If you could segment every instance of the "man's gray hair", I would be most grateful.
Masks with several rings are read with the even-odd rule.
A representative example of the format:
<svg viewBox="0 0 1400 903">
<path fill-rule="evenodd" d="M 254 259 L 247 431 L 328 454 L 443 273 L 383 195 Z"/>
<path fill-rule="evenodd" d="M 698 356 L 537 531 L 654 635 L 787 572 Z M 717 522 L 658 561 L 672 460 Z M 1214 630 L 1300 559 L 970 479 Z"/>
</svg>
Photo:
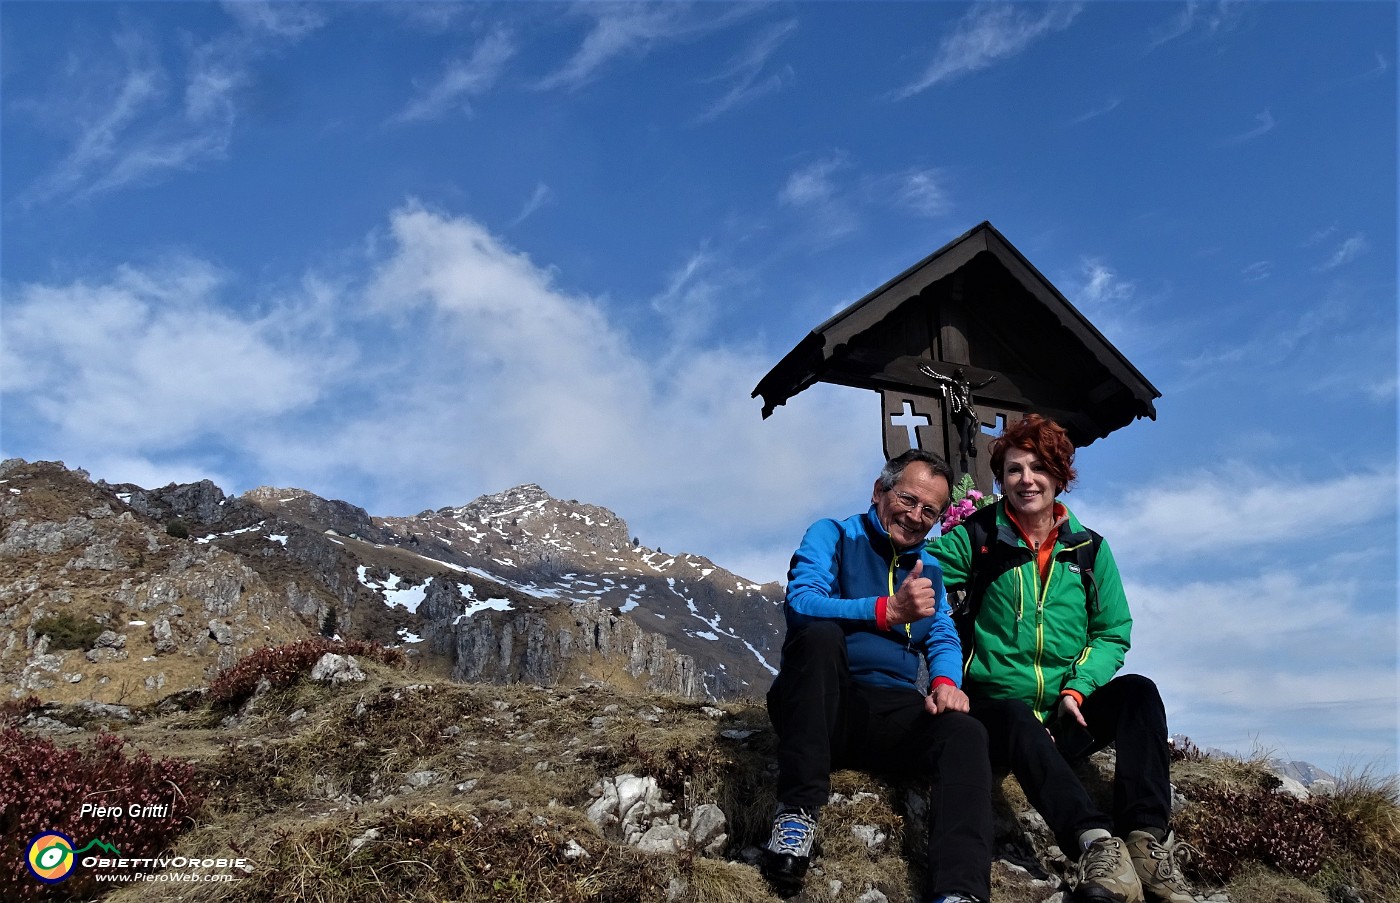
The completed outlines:
<svg viewBox="0 0 1400 903">
<path fill-rule="evenodd" d="M 934 474 L 944 477 L 948 484 L 950 492 L 955 483 L 953 472 L 950 466 L 941 456 L 916 448 L 912 448 L 900 455 L 888 460 L 884 466 L 878 479 L 878 485 L 882 491 L 889 491 L 898 483 L 905 469 L 910 463 L 919 462 L 926 464 Z"/>
</svg>

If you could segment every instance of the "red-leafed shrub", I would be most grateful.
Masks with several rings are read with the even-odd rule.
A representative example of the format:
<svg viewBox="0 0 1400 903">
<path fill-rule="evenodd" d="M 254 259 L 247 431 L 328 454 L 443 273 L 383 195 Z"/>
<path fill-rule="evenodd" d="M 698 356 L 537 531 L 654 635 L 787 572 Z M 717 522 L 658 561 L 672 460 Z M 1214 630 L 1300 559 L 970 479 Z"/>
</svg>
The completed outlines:
<svg viewBox="0 0 1400 903">
<path fill-rule="evenodd" d="M 394 666 L 402 666 L 407 660 L 401 651 L 358 640 L 339 641 L 318 636 L 278 646 L 268 646 L 256 650 L 219 674 L 210 685 L 210 699 L 216 705 L 236 707 L 252 695 L 260 681 L 266 679 L 273 688 L 290 684 L 310 673 L 323 654 L 357 655 Z"/>
<path fill-rule="evenodd" d="M 0 870 L 0 883 L 10 886 L 3 899 L 19 901 L 87 898 L 99 888 L 92 869 L 79 864 L 90 855 L 131 858 L 149 857 L 163 850 L 173 838 L 192 824 L 190 816 L 202 803 L 204 792 L 194 780 L 194 766 L 174 759 L 153 760 L 147 753 L 124 754 L 122 738 L 104 732 L 91 749 L 59 748 L 46 738 L 31 736 L 12 726 L 0 729 Z M 26 858 L 31 839 L 47 831 L 61 832 L 72 839 L 75 852 L 91 845 L 92 852 L 74 855 L 75 865 L 61 883 L 44 884 L 27 871 Z M 105 807 L 102 814 L 83 810 L 83 804 Z"/>
<path fill-rule="evenodd" d="M 44 704 L 40 698 L 33 694 L 29 694 L 21 698 L 6 700 L 0 703 L 0 723 L 13 719 L 22 720 L 28 715 L 42 708 Z"/>
<path fill-rule="evenodd" d="M 1339 851 L 1348 826 L 1335 815 L 1326 798 L 1300 799 L 1276 791 L 1265 783 L 1253 787 L 1239 788 L 1192 782 L 1182 788 L 1192 803 L 1174 817 L 1179 835 L 1198 849 L 1199 855 L 1188 868 L 1204 880 L 1227 881 L 1251 863 L 1259 863 L 1277 871 L 1300 878 L 1312 877 Z"/>
</svg>

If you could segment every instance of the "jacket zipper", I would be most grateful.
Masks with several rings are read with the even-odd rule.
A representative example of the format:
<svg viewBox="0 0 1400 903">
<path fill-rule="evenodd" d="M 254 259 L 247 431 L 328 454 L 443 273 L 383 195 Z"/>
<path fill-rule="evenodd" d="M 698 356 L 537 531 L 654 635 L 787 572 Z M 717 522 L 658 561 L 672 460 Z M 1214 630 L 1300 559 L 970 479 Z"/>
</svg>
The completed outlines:
<svg viewBox="0 0 1400 903">
<path fill-rule="evenodd" d="M 898 557 L 898 552 L 894 545 L 892 537 L 890 537 L 891 547 L 891 557 L 888 572 L 889 597 L 893 598 L 897 592 L 895 584 Z M 906 635 L 905 650 L 912 654 L 912 630 L 910 624 L 906 622 L 903 626 Z"/>
</svg>

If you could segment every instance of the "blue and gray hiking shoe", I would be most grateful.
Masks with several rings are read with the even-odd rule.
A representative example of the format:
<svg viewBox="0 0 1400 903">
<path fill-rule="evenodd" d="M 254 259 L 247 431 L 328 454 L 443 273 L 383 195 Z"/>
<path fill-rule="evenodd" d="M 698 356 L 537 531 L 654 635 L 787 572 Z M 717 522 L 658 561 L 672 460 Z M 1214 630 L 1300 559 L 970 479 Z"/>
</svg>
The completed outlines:
<svg viewBox="0 0 1400 903">
<path fill-rule="evenodd" d="M 781 806 L 774 820 L 770 838 L 764 849 L 762 869 L 764 875 L 781 895 L 790 896 L 800 891 L 813 854 L 816 836 L 816 819 L 801 808 Z"/>
<path fill-rule="evenodd" d="M 958 893 L 950 893 L 938 897 L 931 901 L 931 903 L 984 903 L 978 898 Z"/>
</svg>

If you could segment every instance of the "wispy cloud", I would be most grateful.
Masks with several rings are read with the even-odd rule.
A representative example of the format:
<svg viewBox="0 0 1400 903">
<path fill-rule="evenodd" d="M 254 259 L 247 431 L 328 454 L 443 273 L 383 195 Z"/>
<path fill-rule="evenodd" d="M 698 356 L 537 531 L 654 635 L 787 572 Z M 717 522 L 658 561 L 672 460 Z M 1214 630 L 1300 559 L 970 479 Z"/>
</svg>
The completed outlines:
<svg viewBox="0 0 1400 903">
<path fill-rule="evenodd" d="M 1330 225 L 1316 230 L 1309 235 L 1303 242 L 1303 247 L 1311 247 L 1319 244 L 1338 232 L 1340 227 L 1339 224 L 1334 222 Z"/>
<path fill-rule="evenodd" d="M 321 28 L 327 21 L 319 6 L 307 3 L 283 2 L 250 2 L 246 0 L 226 0 L 221 6 L 229 16 L 235 19 L 249 32 L 260 32 L 280 38 L 299 39 Z"/>
<path fill-rule="evenodd" d="M 1132 298 L 1136 288 L 1132 281 L 1120 278 L 1114 270 L 1101 260 L 1096 258 L 1086 258 L 1081 261 L 1081 278 L 1076 296 L 1080 301 L 1090 306 L 1098 306 L 1118 304 Z"/>
<path fill-rule="evenodd" d="M 893 203 L 922 217 L 939 217 L 948 213 L 952 205 L 945 187 L 947 176 L 940 170 L 931 168 L 907 170 L 880 181 L 882 185 L 888 183 Z"/>
<path fill-rule="evenodd" d="M 203 261 L 179 260 L 151 268 L 122 267 L 106 282 L 22 286 L 6 296 L 3 356 L 7 404 L 24 403 L 40 421 L 47 422 L 65 445 L 92 454 L 94 463 L 112 452 L 133 457 L 163 446 L 178 446 L 199 435 L 229 437 L 256 429 L 278 415 L 303 409 L 315 400 L 337 366 L 334 346 L 315 342 L 326 353 L 321 364 L 297 350 L 305 331 L 276 316 L 251 317 L 219 302 L 225 276 Z"/>
<path fill-rule="evenodd" d="M 1226 145 L 1236 145 L 1250 141 L 1267 133 L 1275 127 L 1276 123 L 1270 109 L 1268 108 L 1254 116 L 1257 124 L 1252 128 L 1227 138 L 1222 142 Z"/>
<path fill-rule="evenodd" d="M 708 81 L 728 83 L 728 89 L 696 118 L 699 123 L 712 121 L 724 113 L 779 90 L 792 80 L 794 74 L 791 66 L 784 66 L 773 72 L 765 72 L 768 62 L 777 50 L 798 27 L 795 19 L 766 27 L 740 55 L 731 60 L 726 69 Z"/>
<path fill-rule="evenodd" d="M 1395 613 L 1365 604 L 1367 592 L 1348 578 L 1323 579 L 1327 592 L 1317 592 L 1318 576 L 1303 569 L 1277 563 L 1257 572 L 1242 566 L 1228 579 L 1168 583 L 1152 579 L 1151 570 L 1129 567 L 1124 583 L 1134 615 L 1133 646 L 1127 658 L 1127 669 L 1152 676 L 1162 688 L 1172 731 L 1184 731 L 1197 743 L 1248 755 L 1257 744 L 1289 758 L 1305 759 L 1332 770 L 1341 757 L 1356 756 L 1376 762 L 1388 773 L 1395 771 L 1396 693 Z M 1318 624 L 1347 624 L 1346 631 L 1318 630 Z M 1300 716 L 1314 727 L 1300 734 L 1296 727 Z M 1346 735 L 1353 746 L 1338 748 L 1336 736 Z M 1281 748 L 1282 737 L 1291 737 L 1293 745 Z M 1315 676 L 1299 683 L 1299 673 Z"/>
<path fill-rule="evenodd" d="M 661 337 L 640 348 L 632 324 L 617 320 L 600 301 L 562 288 L 557 270 L 537 264 L 471 218 L 447 216 L 410 203 L 392 213 L 381 253 L 334 281 L 315 279 L 256 311 L 225 303 L 232 278 L 204 264 L 123 270 L 98 281 L 8 286 L 0 348 L 7 416 L 23 409 L 37 437 L 105 478 L 153 481 L 209 475 L 219 460 L 238 459 L 259 481 L 301 486 L 385 513 L 458 503 L 520 482 L 538 482 L 558 497 L 583 497 L 625 514 L 635 533 L 651 543 L 740 562 L 758 579 L 780 578 L 797 539 L 791 526 L 855 506 L 880 462 L 854 479 L 849 462 L 868 459 L 869 447 L 853 430 L 832 431 L 831 424 L 873 416 L 862 393 L 813 389 L 764 422 L 749 392 L 772 361 L 757 343 L 706 340 L 709 315 L 740 277 L 704 248 L 684 260 L 653 304 Z"/>
<path fill-rule="evenodd" d="M 1149 46 L 1154 48 L 1194 32 L 1205 38 L 1211 38 L 1231 32 L 1243 22 L 1248 6 L 1236 0 L 1188 0 L 1177 15 L 1170 21 L 1154 29 Z"/>
<path fill-rule="evenodd" d="M 55 122 L 54 109 L 73 112 L 58 126 L 72 136 L 71 150 L 16 197 L 25 206 L 58 200 L 80 200 L 131 187 L 154 183 L 176 172 L 191 170 L 226 156 L 240 111 L 239 100 L 251 81 L 251 66 L 261 57 L 316 30 L 325 20 L 313 9 L 280 5 L 231 3 L 225 7 L 240 27 L 207 41 L 189 43 L 189 60 L 180 78 L 162 66 L 157 48 L 138 30 L 123 30 L 111 38 L 115 55 L 96 53 L 80 67 L 69 67 L 53 90 L 53 98 L 25 98 L 15 105 Z"/>
<path fill-rule="evenodd" d="M 947 187 L 949 176 L 937 167 L 913 167 L 895 172 L 859 174 L 846 152 L 834 151 L 811 161 L 791 172 L 778 193 L 777 203 L 801 216 L 805 240 L 818 245 L 825 245 L 845 238 L 861 228 L 867 214 L 874 212 L 895 212 L 927 219 L 946 216 L 954 206 Z"/>
<path fill-rule="evenodd" d="M 779 201 L 785 205 L 808 206 L 829 201 L 834 197 L 836 191 L 832 175 L 847 165 L 846 154 L 837 152 L 813 161 L 790 174 L 779 194 Z"/>
<path fill-rule="evenodd" d="M 1362 74 L 1361 78 L 1366 79 L 1380 77 L 1389 71 L 1391 67 L 1390 61 L 1380 52 L 1375 52 L 1374 57 L 1375 64 L 1368 70 Z"/>
<path fill-rule="evenodd" d="M 416 2 L 377 4 L 377 9 L 393 17 L 411 29 L 432 33 L 441 33 L 459 27 L 462 19 L 473 14 L 473 4 L 444 1 L 442 2 Z"/>
<path fill-rule="evenodd" d="M 1093 522 L 1104 524 L 1099 530 L 1138 562 L 1152 562 L 1187 554 L 1226 562 L 1243 550 L 1261 550 L 1280 542 L 1296 543 L 1314 537 L 1332 536 L 1336 531 L 1392 518 L 1396 507 L 1396 474 L 1394 470 L 1357 472 L 1321 481 L 1306 479 L 1302 474 L 1273 471 L 1256 466 L 1236 465 L 1157 477 L 1152 487 L 1128 492 L 1110 505 L 1092 508 Z M 1348 500 L 1320 518 L 1314 505 L 1301 504 L 1293 487 L 1306 486 L 1309 498 Z"/>
<path fill-rule="evenodd" d="M 953 32 L 943 38 L 934 58 L 919 77 L 895 92 L 896 99 L 908 98 L 939 84 L 989 67 L 1022 52 L 1038 39 L 1069 26 L 1084 7 L 1078 3 L 1057 3 L 1041 7 L 1027 7 L 1005 3 L 977 3 L 961 19 Z"/>
<path fill-rule="evenodd" d="M 1273 267 L 1272 261 L 1265 260 L 1252 263 L 1243 268 L 1241 273 L 1243 281 L 1249 283 L 1262 281 L 1267 279 L 1271 276 Z"/>
<path fill-rule="evenodd" d="M 516 46 L 509 34 L 502 30 L 496 30 L 481 40 L 474 49 L 469 60 L 450 60 L 441 76 L 429 84 L 420 84 L 415 80 L 416 96 L 390 121 L 400 123 L 419 122 L 438 118 L 453 111 L 470 112 L 470 100 L 489 91 L 493 87 L 507 63 L 516 52 Z"/>
<path fill-rule="evenodd" d="M 1118 108 L 1122 102 L 1122 97 L 1112 97 L 1101 104 L 1088 110 L 1070 121 L 1070 125 L 1079 125 L 1105 115 Z"/>
<path fill-rule="evenodd" d="M 512 227 L 519 224 L 550 202 L 553 193 L 545 183 L 541 182 L 536 185 L 534 190 L 523 206 L 521 212 L 509 223 Z"/>
<path fill-rule="evenodd" d="M 778 204 L 801 214 L 803 227 L 812 243 L 819 246 L 835 242 L 857 230 L 860 222 L 857 210 L 859 199 L 853 190 L 839 183 L 836 177 L 850 166 L 847 155 L 839 150 L 808 163 L 789 174 L 778 195 Z"/>
<path fill-rule="evenodd" d="M 574 9 L 593 20 L 592 25 L 577 51 L 561 68 L 541 80 L 536 87 L 545 90 L 557 88 L 576 89 L 592 80 L 604 66 L 621 56 L 643 57 L 665 44 L 696 37 L 727 26 L 732 22 L 749 14 L 751 9 L 742 5 L 718 12 L 706 3 L 697 7 L 688 3 L 580 3 Z"/>
<path fill-rule="evenodd" d="M 1369 243 L 1364 234 L 1358 233 L 1344 240 L 1329 257 L 1328 259 L 1316 267 L 1317 272 L 1325 272 L 1340 267 L 1352 261 L 1362 254 L 1369 250 Z"/>
</svg>

